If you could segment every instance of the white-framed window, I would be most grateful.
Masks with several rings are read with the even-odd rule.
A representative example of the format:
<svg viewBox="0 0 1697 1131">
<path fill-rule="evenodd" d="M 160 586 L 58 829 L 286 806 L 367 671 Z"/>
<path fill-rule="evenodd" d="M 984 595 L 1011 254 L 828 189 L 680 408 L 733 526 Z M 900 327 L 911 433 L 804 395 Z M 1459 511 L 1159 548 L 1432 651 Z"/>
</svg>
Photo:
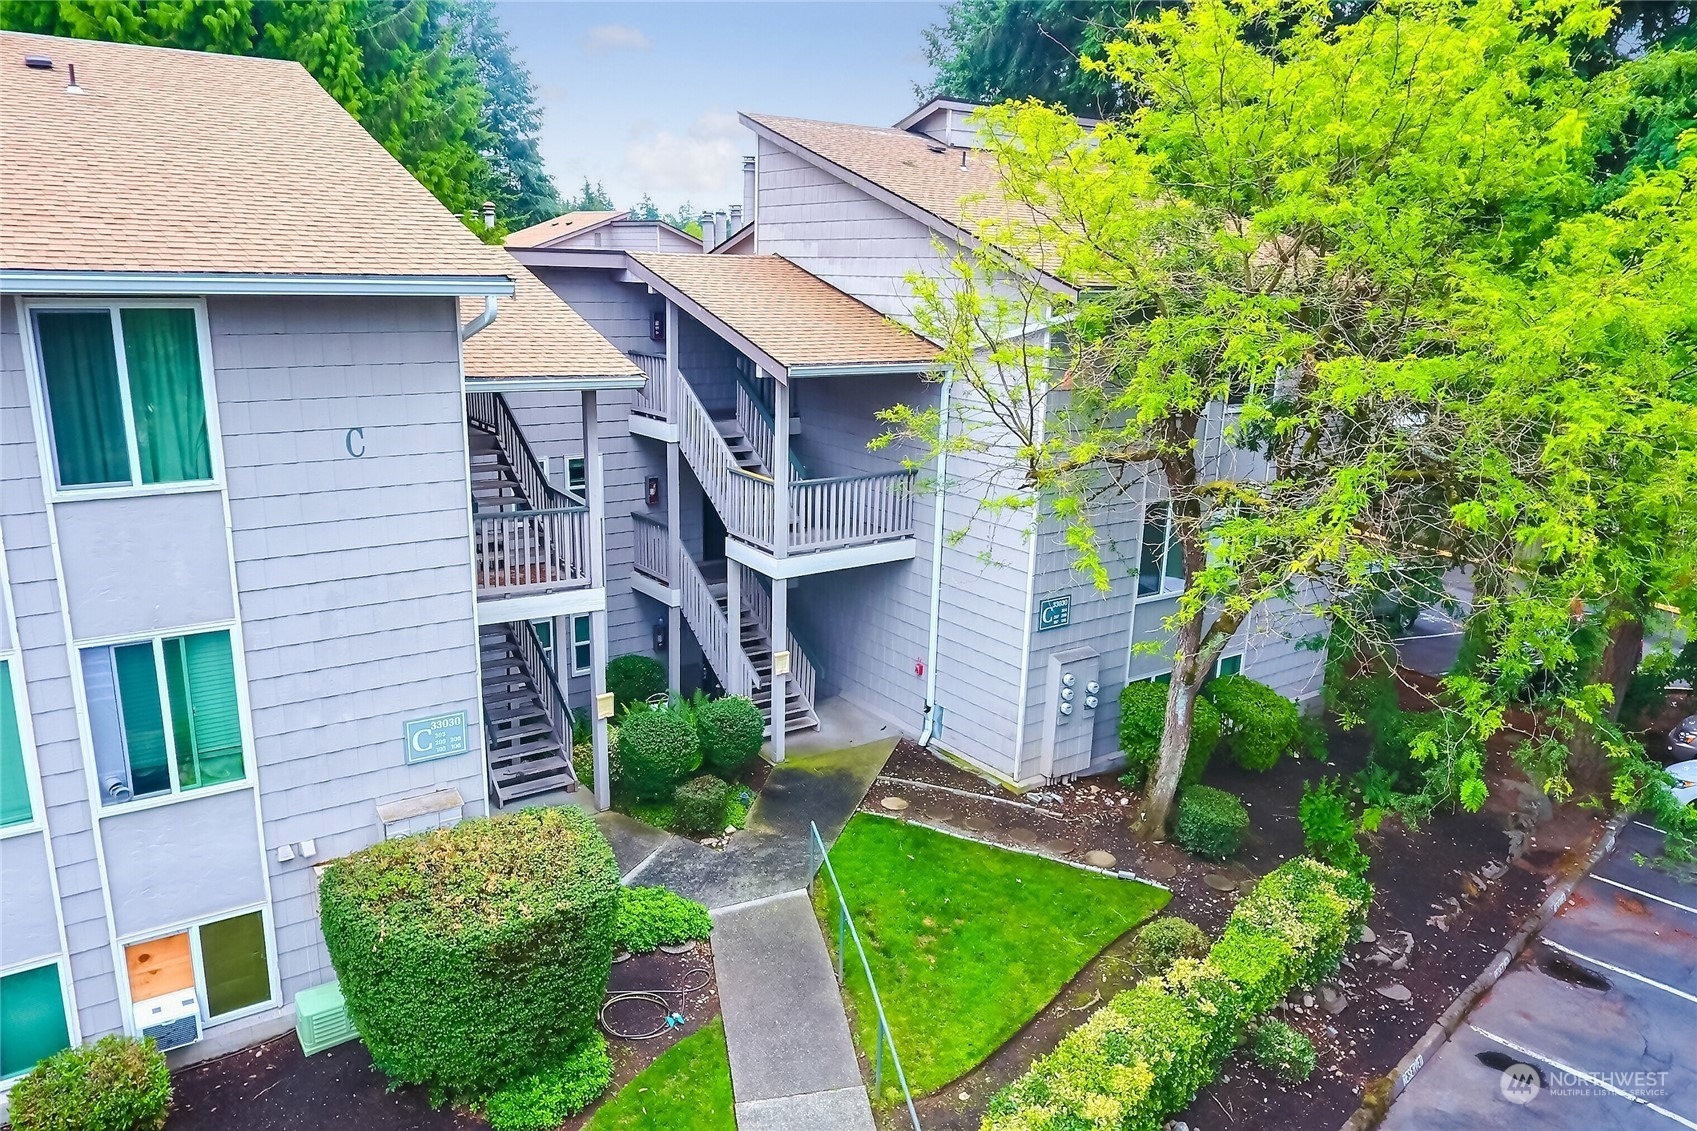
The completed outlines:
<svg viewBox="0 0 1697 1131">
<path fill-rule="evenodd" d="M 247 765 L 231 633 L 228 628 L 78 647 L 100 802 L 110 806 L 246 781 Z"/>
<path fill-rule="evenodd" d="M 1145 505 L 1136 596 L 1145 597 L 1180 593 L 1184 586 L 1182 547 L 1173 535 L 1169 501 L 1160 501 Z"/>
<path fill-rule="evenodd" d="M 63 963 L 55 959 L 0 973 L 0 1081 L 8 1082 L 28 1072 L 41 1060 L 71 1046 L 72 1040 Z"/>
<path fill-rule="evenodd" d="M 554 623 L 552 619 L 531 620 L 530 625 L 540 644 L 543 655 L 549 665 L 557 674 L 559 670 L 554 635 Z"/>
<path fill-rule="evenodd" d="M 585 457 L 569 457 L 566 462 L 567 472 L 567 488 L 570 492 L 581 495 L 587 490 L 587 466 Z"/>
<path fill-rule="evenodd" d="M 55 487 L 61 493 L 163 489 L 216 482 L 212 445 L 213 411 L 209 395 L 209 363 L 204 349 L 203 310 L 197 303 L 145 301 L 100 303 L 55 301 L 29 305 L 27 321 Z"/>
<path fill-rule="evenodd" d="M 32 751 L 26 748 L 25 733 L 27 722 L 21 661 L 16 655 L 0 657 L 0 834 L 35 827 L 39 818 L 31 777 Z"/>
<path fill-rule="evenodd" d="M 591 635 L 591 618 L 586 613 L 572 616 L 572 675 L 577 676 L 589 675 L 592 664 Z"/>
<path fill-rule="evenodd" d="M 257 907 L 206 919 L 165 934 L 124 944 L 122 950 L 131 1006 L 194 992 L 202 1021 L 210 1025 L 239 1018 L 275 1004 L 277 997 L 265 908 Z"/>
</svg>

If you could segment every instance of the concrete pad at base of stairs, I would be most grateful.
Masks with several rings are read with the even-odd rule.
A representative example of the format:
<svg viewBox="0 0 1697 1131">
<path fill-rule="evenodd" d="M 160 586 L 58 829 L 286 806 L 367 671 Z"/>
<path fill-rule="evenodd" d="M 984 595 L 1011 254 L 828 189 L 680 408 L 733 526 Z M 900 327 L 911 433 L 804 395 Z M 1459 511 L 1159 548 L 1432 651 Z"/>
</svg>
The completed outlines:
<svg viewBox="0 0 1697 1131">
<path fill-rule="evenodd" d="M 610 810 L 593 814 L 593 819 L 612 847 L 621 876 L 626 876 L 658 849 L 673 841 L 682 841 L 678 837 L 617 812 Z"/>
<path fill-rule="evenodd" d="M 853 1088 L 819 1092 L 735 1105 L 738 1131 L 873 1131 L 874 1123 L 865 1087 L 859 1086 Z"/>
<path fill-rule="evenodd" d="M 807 894 L 797 891 L 714 914 L 713 954 L 736 1104 L 863 1087 L 860 1071 L 833 968 Z"/>
</svg>

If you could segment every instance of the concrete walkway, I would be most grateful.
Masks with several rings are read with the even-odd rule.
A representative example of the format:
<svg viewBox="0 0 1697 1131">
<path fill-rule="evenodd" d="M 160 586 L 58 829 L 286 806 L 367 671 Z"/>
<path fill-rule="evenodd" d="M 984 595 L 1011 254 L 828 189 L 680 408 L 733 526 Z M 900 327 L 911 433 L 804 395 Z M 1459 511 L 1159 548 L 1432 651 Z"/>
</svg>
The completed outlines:
<svg viewBox="0 0 1697 1131">
<path fill-rule="evenodd" d="M 712 951 L 728 1048 L 738 1131 L 872 1131 L 874 1123 L 833 969 L 807 893 L 794 891 L 716 912 Z"/>
<path fill-rule="evenodd" d="M 714 917 L 713 958 L 729 1056 L 738 1131 L 873 1131 L 874 1123 L 836 977 L 807 892 L 812 872 L 809 824 L 816 823 L 827 846 L 834 842 L 895 747 L 895 737 L 849 712 L 831 712 L 828 700 L 820 711 L 824 727 L 790 744 L 786 762 L 773 767 L 744 829 L 721 851 L 654 829 L 616 813 L 596 814 L 596 821 L 611 842 L 625 883 L 661 886 L 707 905 Z"/>
</svg>

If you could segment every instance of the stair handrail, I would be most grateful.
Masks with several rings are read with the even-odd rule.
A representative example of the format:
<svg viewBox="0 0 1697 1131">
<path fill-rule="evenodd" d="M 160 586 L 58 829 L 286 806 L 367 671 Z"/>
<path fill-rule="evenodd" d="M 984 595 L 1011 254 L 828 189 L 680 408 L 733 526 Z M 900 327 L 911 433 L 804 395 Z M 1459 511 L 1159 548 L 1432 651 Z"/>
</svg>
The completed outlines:
<svg viewBox="0 0 1697 1131">
<path fill-rule="evenodd" d="M 758 572 L 739 562 L 729 562 L 729 568 L 743 570 L 740 587 L 745 609 L 764 630 L 775 651 L 777 642 L 773 640 L 771 598 Z M 788 678 L 802 694 L 810 707 L 816 703 L 817 672 L 810 658 L 802 648 L 793 629 L 786 625 L 785 648 L 790 652 L 791 668 Z"/>
<path fill-rule="evenodd" d="M 739 369 L 736 373 L 737 395 L 736 417 L 752 447 L 768 470 L 772 468 L 774 437 L 776 426 L 772 410 L 755 383 Z M 789 452 L 789 462 L 793 480 L 807 480 L 807 470 L 792 447 Z"/>
<path fill-rule="evenodd" d="M 676 382 L 677 406 L 676 415 L 681 453 L 690 465 L 707 496 L 723 520 L 728 534 L 768 550 L 773 547 L 775 503 L 773 479 L 739 468 L 728 444 L 687 379 Z"/>
<path fill-rule="evenodd" d="M 681 576 L 678 580 L 681 610 L 702 649 L 704 656 L 727 690 L 733 694 L 751 694 L 759 685 L 759 676 L 742 647 L 740 611 L 733 629 L 731 618 L 733 611 L 722 608 L 696 562 L 687 554 L 681 554 Z"/>
<path fill-rule="evenodd" d="M 493 433 L 511 463 L 523 500 L 521 509 L 545 511 L 570 509 L 586 503 L 580 497 L 554 486 L 549 480 L 545 470 L 530 446 L 503 395 L 495 392 L 478 391 L 467 393 L 467 414 L 470 421 Z"/>
<path fill-rule="evenodd" d="M 520 655 L 534 679 L 540 672 L 539 694 L 555 738 L 574 780 L 577 776 L 573 762 L 573 716 L 558 683 L 557 675 L 537 634 L 533 622 L 522 622 L 522 631 L 517 634 Z"/>
</svg>

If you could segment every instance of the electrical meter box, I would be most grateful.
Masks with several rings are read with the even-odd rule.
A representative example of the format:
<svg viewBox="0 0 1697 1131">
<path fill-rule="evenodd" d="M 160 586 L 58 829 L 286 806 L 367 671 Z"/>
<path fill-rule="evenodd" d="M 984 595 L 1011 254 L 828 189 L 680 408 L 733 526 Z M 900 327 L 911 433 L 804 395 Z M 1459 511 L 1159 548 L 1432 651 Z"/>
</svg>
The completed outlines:
<svg viewBox="0 0 1697 1131">
<path fill-rule="evenodd" d="M 1090 764 L 1093 748 L 1096 716 L 1101 707 L 1102 692 L 1099 677 L 1100 660 L 1097 651 L 1086 646 L 1055 652 L 1049 657 L 1045 700 L 1047 716 L 1044 725 L 1042 747 L 1042 773 L 1051 781 L 1084 772 Z"/>
</svg>

